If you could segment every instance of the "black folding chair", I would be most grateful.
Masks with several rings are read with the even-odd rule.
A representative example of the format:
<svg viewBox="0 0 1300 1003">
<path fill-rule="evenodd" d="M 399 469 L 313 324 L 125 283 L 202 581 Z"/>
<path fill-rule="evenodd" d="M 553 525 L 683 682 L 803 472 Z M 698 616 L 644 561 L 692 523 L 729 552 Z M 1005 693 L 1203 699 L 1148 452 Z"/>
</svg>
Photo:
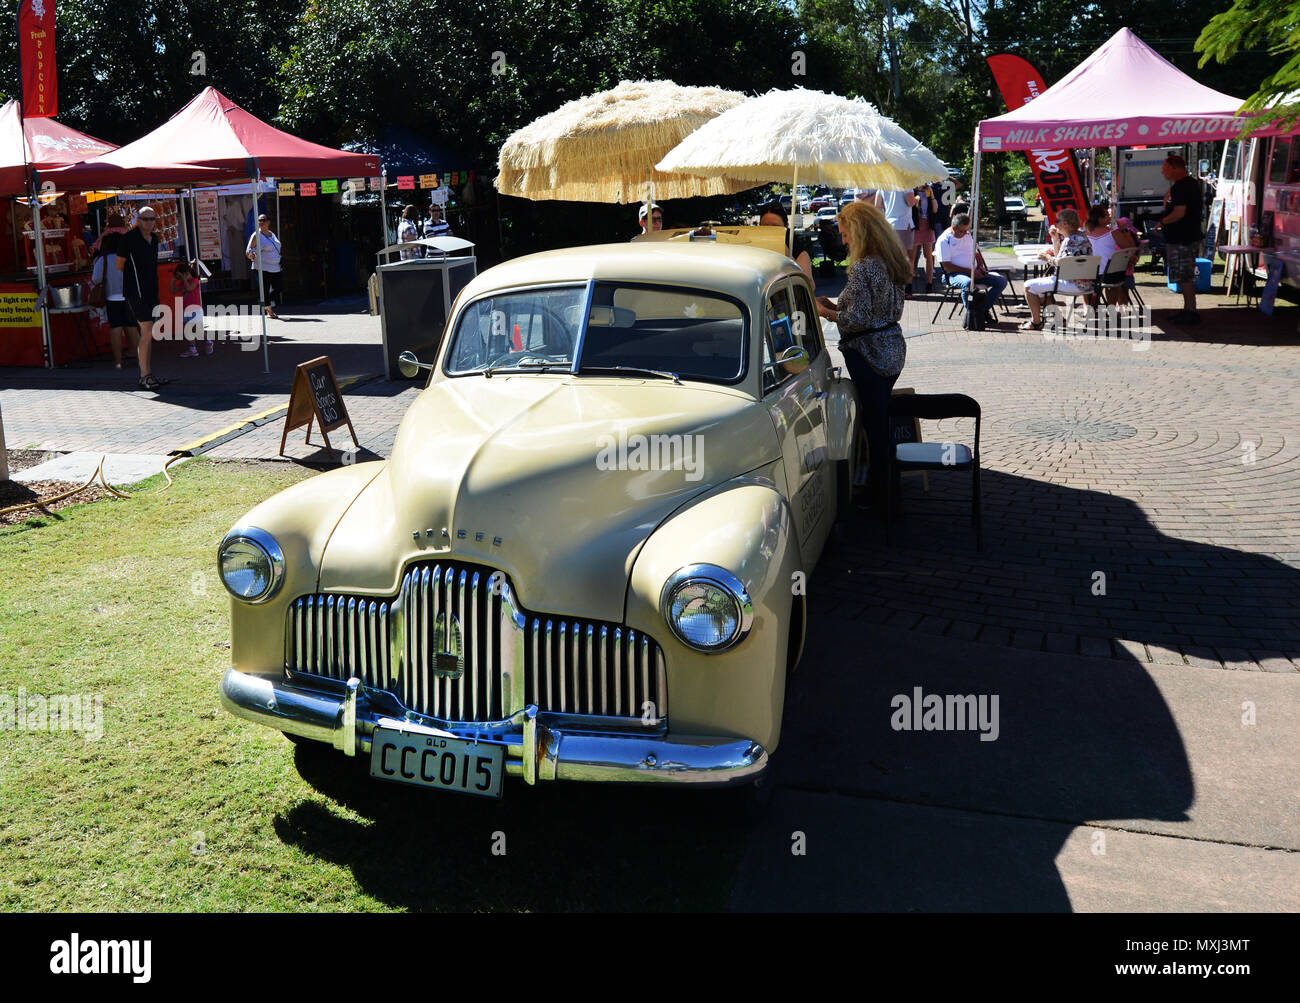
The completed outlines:
<svg viewBox="0 0 1300 1003">
<path fill-rule="evenodd" d="M 973 417 L 975 422 L 973 451 L 963 444 L 952 442 L 905 442 L 894 445 L 890 459 L 886 508 L 887 522 L 891 522 L 893 513 L 893 486 L 898 475 L 906 471 L 972 470 L 971 512 L 978 550 L 983 551 L 982 537 L 979 444 L 981 409 L 977 401 L 964 394 L 937 394 L 931 395 L 907 394 L 891 396 L 888 408 L 889 417 L 907 417 L 934 420 L 953 417 Z"/>
</svg>

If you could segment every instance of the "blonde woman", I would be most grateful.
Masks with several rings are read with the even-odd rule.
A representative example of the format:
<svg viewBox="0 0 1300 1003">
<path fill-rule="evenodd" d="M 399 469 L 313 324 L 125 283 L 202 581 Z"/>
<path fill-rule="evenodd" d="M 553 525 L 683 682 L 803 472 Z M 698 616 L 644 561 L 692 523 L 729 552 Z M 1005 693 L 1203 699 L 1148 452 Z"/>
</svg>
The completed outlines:
<svg viewBox="0 0 1300 1003">
<path fill-rule="evenodd" d="M 906 347 L 899 322 L 903 310 L 905 285 L 911 282 L 913 269 L 895 233 L 894 227 L 881 211 L 865 202 L 857 201 L 845 205 L 836 218 L 850 256 L 846 284 L 837 302 L 822 296 L 817 301 L 819 314 L 839 326 L 841 352 L 860 399 L 864 426 L 869 442 L 868 496 L 873 506 L 883 510 L 885 502 L 887 459 L 890 446 L 887 411 L 892 389 L 905 363 Z"/>
</svg>

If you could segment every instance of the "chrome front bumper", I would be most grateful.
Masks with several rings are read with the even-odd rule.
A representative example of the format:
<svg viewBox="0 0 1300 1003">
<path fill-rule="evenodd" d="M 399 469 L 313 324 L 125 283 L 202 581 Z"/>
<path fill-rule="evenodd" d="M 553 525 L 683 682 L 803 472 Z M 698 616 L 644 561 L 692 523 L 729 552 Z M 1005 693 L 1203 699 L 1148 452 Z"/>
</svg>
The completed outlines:
<svg viewBox="0 0 1300 1003">
<path fill-rule="evenodd" d="M 503 722 L 481 725 L 449 724 L 404 711 L 392 704 L 392 695 L 379 690 L 372 696 L 357 678 L 350 679 L 338 694 L 294 685 L 285 681 L 231 670 L 226 671 L 221 687 L 223 706 L 233 714 L 280 731 L 327 743 L 349 756 L 370 754 L 372 733 L 377 726 L 423 735 L 496 741 L 506 744 L 506 772 L 534 785 L 538 780 L 569 780 L 611 782 L 650 782 L 724 786 L 750 781 L 766 769 L 769 754 L 758 743 L 744 739 L 690 735 L 672 736 L 665 732 L 593 731 L 570 719 L 539 713 L 532 705 Z"/>
</svg>

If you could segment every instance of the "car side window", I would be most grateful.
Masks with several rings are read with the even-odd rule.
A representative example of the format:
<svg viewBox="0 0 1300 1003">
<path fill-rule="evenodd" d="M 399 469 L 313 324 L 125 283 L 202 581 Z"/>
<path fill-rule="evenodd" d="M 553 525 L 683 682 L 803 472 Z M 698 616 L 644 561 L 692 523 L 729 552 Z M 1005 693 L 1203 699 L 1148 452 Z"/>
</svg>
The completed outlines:
<svg viewBox="0 0 1300 1003">
<path fill-rule="evenodd" d="M 766 307 L 766 323 L 763 342 L 764 352 L 763 389 L 765 393 L 779 386 L 791 377 L 779 367 L 769 368 L 768 364 L 774 361 L 787 349 L 797 344 L 795 329 L 795 317 L 788 282 L 783 282 L 771 291 Z"/>
<path fill-rule="evenodd" d="M 806 349 L 811 360 L 815 360 L 822 351 L 823 342 L 819 317 L 810 293 L 806 286 L 801 282 L 793 282 L 795 302 L 795 320 L 793 325 L 797 343 Z"/>
</svg>

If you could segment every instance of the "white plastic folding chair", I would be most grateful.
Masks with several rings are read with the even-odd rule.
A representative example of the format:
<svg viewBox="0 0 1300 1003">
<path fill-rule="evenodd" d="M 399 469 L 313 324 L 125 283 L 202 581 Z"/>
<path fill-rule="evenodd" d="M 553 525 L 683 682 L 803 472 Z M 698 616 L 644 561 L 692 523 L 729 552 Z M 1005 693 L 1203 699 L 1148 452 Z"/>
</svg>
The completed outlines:
<svg viewBox="0 0 1300 1003">
<path fill-rule="evenodd" d="M 1070 255 L 1058 259 L 1051 295 L 1056 296 L 1063 281 L 1077 287 L 1080 283 L 1096 281 L 1102 260 L 1096 255 Z M 1071 297 L 1070 308 L 1070 315 L 1072 318 L 1077 299 L 1088 294 L 1071 292 L 1067 290 L 1060 293 Z"/>
</svg>

